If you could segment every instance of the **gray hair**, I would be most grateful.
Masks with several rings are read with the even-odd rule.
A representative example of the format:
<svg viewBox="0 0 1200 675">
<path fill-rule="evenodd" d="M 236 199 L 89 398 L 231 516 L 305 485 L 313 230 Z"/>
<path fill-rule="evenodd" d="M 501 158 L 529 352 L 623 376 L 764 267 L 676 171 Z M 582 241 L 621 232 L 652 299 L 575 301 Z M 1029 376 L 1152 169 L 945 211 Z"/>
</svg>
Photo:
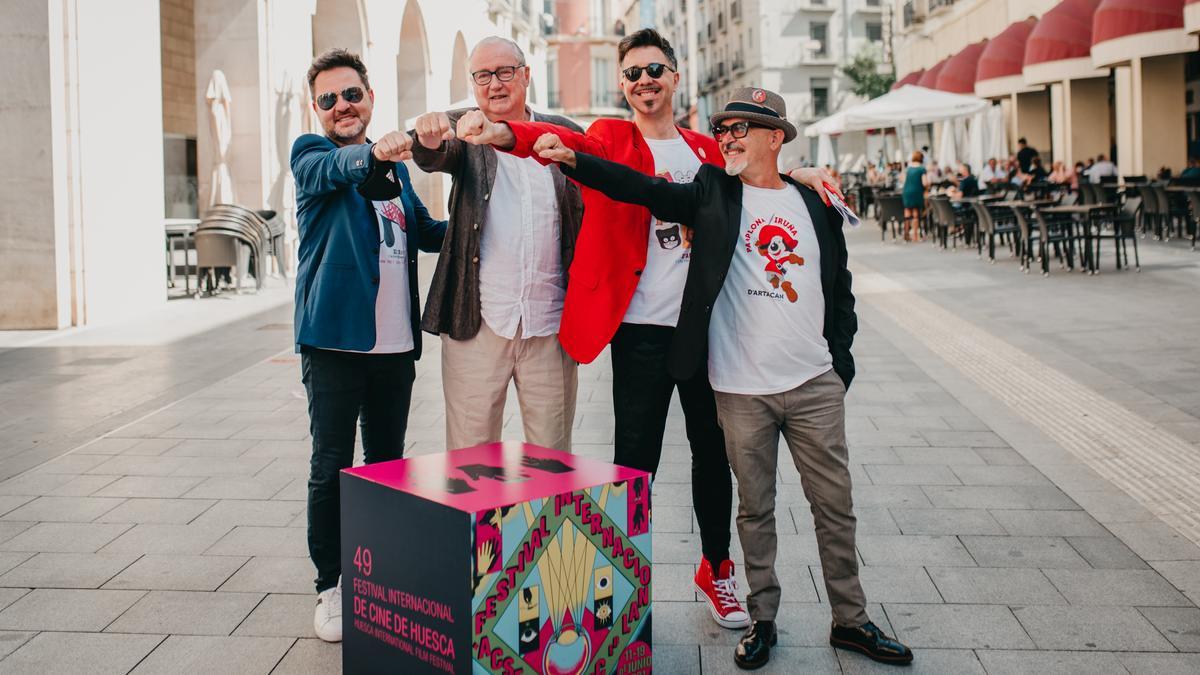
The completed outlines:
<svg viewBox="0 0 1200 675">
<path fill-rule="evenodd" d="M 523 51 L 517 43 L 510 39 L 498 36 L 490 36 L 482 39 L 473 47 L 468 57 L 468 62 L 472 59 L 476 51 L 483 46 L 497 44 L 502 44 L 507 46 L 513 51 L 519 62 L 519 65 L 526 65 L 526 59 Z"/>
</svg>

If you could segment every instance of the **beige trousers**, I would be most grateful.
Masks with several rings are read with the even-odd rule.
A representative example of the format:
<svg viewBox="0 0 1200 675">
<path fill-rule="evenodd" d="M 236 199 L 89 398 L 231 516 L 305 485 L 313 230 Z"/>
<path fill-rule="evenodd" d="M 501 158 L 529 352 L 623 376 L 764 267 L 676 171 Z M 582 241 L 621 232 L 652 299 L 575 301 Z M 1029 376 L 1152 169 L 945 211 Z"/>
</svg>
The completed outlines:
<svg viewBox="0 0 1200 675">
<path fill-rule="evenodd" d="M 750 592 L 747 601 L 752 620 L 774 620 L 780 606 L 781 588 L 775 572 L 777 545 L 775 506 L 779 436 L 782 432 L 802 481 L 803 491 L 812 511 L 824 580 L 836 624 L 855 627 L 868 622 L 864 594 L 859 581 L 855 544 L 856 519 L 853 513 L 844 416 L 844 385 L 833 369 L 790 391 L 771 395 L 745 395 L 716 392 L 718 418 L 724 432 L 728 457 L 738 483 L 739 502 L 736 520 Z"/>
<path fill-rule="evenodd" d="M 515 383 L 527 443 L 569 452 L 576 405 L 577 383 L 577 364 L 566 354 L 555 335 L 522 339 L 520 326 L 513 340 L 498 336 L 482 321 L 479 332 L 471 339 L 461 341 L 442 336 L 442 374 L 446 411 L 447 449 L 456 449 L 501 440 L 505 406 L 510 380 Z"/>
</svg>

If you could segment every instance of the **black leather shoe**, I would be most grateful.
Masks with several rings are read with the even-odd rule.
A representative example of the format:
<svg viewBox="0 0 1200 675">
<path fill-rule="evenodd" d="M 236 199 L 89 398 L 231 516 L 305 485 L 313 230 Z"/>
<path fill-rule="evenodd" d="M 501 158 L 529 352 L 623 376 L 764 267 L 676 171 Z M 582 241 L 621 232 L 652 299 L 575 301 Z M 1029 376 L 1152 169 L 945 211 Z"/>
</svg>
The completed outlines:
<svg viewBox="0 0 1200 675">
<path fill-rule="evenodd" d="M 760 668 L 770 660 L 770 649 L 777 644 L 777 635 L 774 621 L 755 621 L 746 632 L 735 649 L 734 659 L 737 666 L 744 670 L 752 670 Z"/>
<path fill-rule="evenodd" d="M 830 644 L 836 648 L 859 652 L 880 663 L 899 665 L 905 665 L 911 663 L 913 659 L 912 651 L 906 646 L 888 636 L 872 622 L 856 627 L 847 627 L 834 624 L 831 629 Z"/>
</svg>

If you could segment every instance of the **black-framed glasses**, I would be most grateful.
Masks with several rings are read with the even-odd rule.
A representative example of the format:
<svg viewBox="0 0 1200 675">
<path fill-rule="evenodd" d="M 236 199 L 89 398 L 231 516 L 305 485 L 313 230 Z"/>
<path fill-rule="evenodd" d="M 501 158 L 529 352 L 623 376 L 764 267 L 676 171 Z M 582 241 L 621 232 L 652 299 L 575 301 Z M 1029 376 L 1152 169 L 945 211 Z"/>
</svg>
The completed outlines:
<svg viewBox="0 0 1200 675">
<path fill-rule="evenodd" d="M 662 77 L 668 69 L 673 72 L 676 70 L 665 64 L 659 63 L 652 63 L 645 66 L 632 66 L 623 70 L 622 74 L 628 81 L 633 82 L 639 80 L 644 70 L 651 78 L 658 79 Z"/>
<path fill-rule="evenodd" d="M 494 70 L 481 70 L 471 73 L 472 78 L 475 83 L 480 86 L 485 86 L 491 83 L 493 76 L 502 82 L 507 82 L 513 80 L 516 74 L 519 69 L 525 67 L 523 63 L 513 66 L 503 66 Z"/>
<path fill-rule="evenodd" d="M 728 125 L 715 125 L 711 127 L 711 131 L 713 138 L 718 140 L 728 132 L 734 139 L 740 139 L 746 137 L 750 128 L 772 129 L 773 127 L 752 122 L 743 121 Z"/>
<path fill-rule="evenodd" d="M 364 91 L 362 87 L 354 86 L 342 90 L 341 92 L 327 92 L 320 95 L 316 98 L 316 104 L 322 110 L 327 111 L 333 108 L 336 104 L 340 94 L 341 98 L 349 103 L 358 103 L 364 98 Z"/>
</svg>

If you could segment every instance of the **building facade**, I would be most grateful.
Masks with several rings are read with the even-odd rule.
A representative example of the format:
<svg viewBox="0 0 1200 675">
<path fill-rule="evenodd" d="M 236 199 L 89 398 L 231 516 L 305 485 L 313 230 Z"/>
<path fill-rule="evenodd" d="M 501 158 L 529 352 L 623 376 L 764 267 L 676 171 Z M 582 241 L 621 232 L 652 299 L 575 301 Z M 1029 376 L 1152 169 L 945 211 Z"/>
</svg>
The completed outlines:
<svg viewBox="0 0 1200 675">
<path fill-rule="evenodd" d="M 1200 68 L 1196 33 L 1200 31 L 1200 6 L 1180 0 L 1147 0 L 1138 4 L 1115 0 L 900 0 L 894 19 L 894 57 L 898 73 L 922 85 L 955 91 L 968 80 L 975 83 L 964 92 L 988 98 L 1004 107 L 1011 143 L 1023 135 L 1048 158 L 1072 163 L 1102 154 L 1114 157 L 1123 176 L 1153 175 L 1163 168 L 1178 172 L 1197 150 L 1198 131 L 1191 92 L 1197 91 Z"/>
<path fill-rule="evenodd" d="M 163 218 L 195 216 L 207 207 L 216 152 L 210 96 L 229 99 L 231 141 L 226 155 L 237 204 L 283 211 L 294 233 L 294 193 L 288 167 L 291 142 L 301 133 L 317 129 L 304 76 L 314 54 L 336 45 L 364 55 L 376 99 L 370 135 L 403 127 L 413 116 L 471 99 L 466 63 L 468 47 L 489 34 L 510 37 L 523 47 L 532 70 L 531 103 L 544 107 L 547 88 L 545 6 L 541 0 L 457 0 L 453 3 L 424 0 L 123 0 L 102 3 L 77 0 L 27 0 L 0 4 L 0 52 L 6 65 L 0 79 L 19 101 L 0 109 L 0 121 L 12 131 L 12 154 L 21 160 L 0 165 L 0 280 L 7 292 L 0 298 L 0 329 L 49 329 L 111 322 L 167 302 Z M 415 187 L 436 214 L 444 213 L 445 180 L 413 171 Z M 225 86 L 214 83 L 214 72 L 223 72 Z"/>
<path fill-rule="evenodd" d="M 585 127 L 600 116 L 626 117 L 629 113 L 619 89 L 619 71 L 617 57 L 617 44 L 626 32 L 626 24 L 617 0 L 554 0 L 547 3 L 550 14 L 545 37 L 547 45 L 547 105 L 551 111 L 572 118 Z"/>
</svg>

